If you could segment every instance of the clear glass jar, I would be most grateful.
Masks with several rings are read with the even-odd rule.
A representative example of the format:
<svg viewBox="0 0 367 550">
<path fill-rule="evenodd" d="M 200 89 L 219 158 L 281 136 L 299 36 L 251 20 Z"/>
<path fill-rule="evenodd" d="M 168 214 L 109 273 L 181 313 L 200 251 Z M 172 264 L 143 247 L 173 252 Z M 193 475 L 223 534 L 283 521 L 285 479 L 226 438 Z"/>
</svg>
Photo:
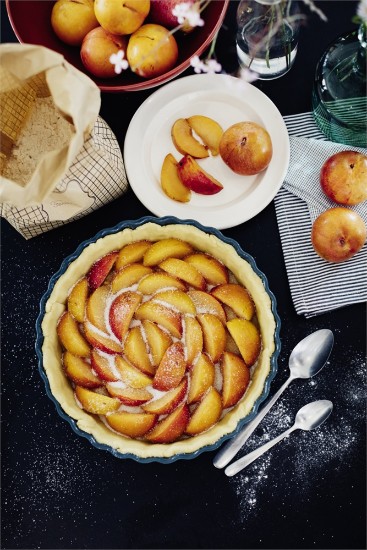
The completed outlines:
<svg viewBox="0 0 367 550">
<path fill-rule="evenodd" d="M 316 123 L 327 138 L 333 141 L 354 146 L 367 147 L 367 103 L 366 80 L 366 60 L 367 42 L 366 35 L 367 23 L 362 23 L 359 29 L 342 35 L 325 51 L 318 64 L 316 70 L 312 96 L 313 113 Z"/>
<path fill-rule="evenodd" d="M 257 73 L 260 79 L 268 80 L 279 77 L 288 72 L 294 62 L 297 52 L 299 33 L 299 3 L 295 0 L 241 0 L 237 12 L 237 35 L 236 39 L 237 53 L 240 66 L 247 68 Z"/>
</svg>

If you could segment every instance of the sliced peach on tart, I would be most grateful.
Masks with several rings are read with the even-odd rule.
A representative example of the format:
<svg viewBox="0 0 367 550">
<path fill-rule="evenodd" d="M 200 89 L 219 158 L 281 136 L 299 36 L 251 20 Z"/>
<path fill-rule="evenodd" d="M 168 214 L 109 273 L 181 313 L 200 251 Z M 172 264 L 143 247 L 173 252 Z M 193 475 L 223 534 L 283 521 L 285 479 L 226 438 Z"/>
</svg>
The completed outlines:
<svg viewBox="0 0 367 550">
<path fill-rule="evenodd" d="M 86 315 L 88 319 L 91 323 L 93 325 L 103 332 L 107 333 L 108 332 L 106 324 L 106 317 L 105 313 L 107 308 L 107 300 L 110 294 L 110 287 L 106 285 L 102 285 L 92 292 L 87 301 L 86 308 Z"/>
<path fill-rule="evenodd" d="M 169 238 L 154 242 L 144 255 L 143 262 L 145 266 L 155 266 L 159 264 L 164 260 L 168 258 L 182 258 L 193 251 L 193 247 L 188 243 L 179 239 L 173 238 Z"/>
<path fill-rule="evenodd" d="M 83 357 L 89 356 L 90 352 L 90 347 L 88 343 L 81 333 L 78 324 L 71 314 L 67 311 L 65 311 L 60 318 L 57 325 L 57 334 L 64 348 L 68 351 L 75 355 Z"/>
<path fill-rule="evenodd" d="M 82 386 L 88 388 L 94 388 L 98 387 L 102 385 L 102 381 L 93 373 L 91 366 L 88 362 L 81 357 L 74 355 L 70 352 L 66 351 L 63 356 L 63 364 L 66 375 L 77 385 Z"/>
<path fill-rule="evenodd" d="M 126 265 L 132 263 L 136 263 L 142 261 L 145 253 L 152 244 L 150 241 L 145 240 L 141 240 L 127 244 L 120 250 L 118 256 L 116 260 L 115 268 L 117 271 Z"/>
<path fill-rule="evenodd" d="M 121 341 L 123 340 L 129 328 L 133 316 L 142 299 L 141 294 L 133 291 L 126 291 L 116 297 L 111 305 L 109 313 L 109 320 L 112 332 Z"/>
<path fill-rule="evenodd" d="M 249 293 L 245 288 L 238 284 L 232 283 L 227 283 L 216 287 L 211 290 L 211 295 L 218 299 L 220 301 L 228 306 L 235 312 L 236 316 L 249 320 L 251 320 L 255 312 L 255 307 L 252 299 Z"/>
<path fill-rule="evenodd" d="M 90 357 L 92 370 L 96 372 L 99 378 L 104 381 L 116 381 L 120 379 L 120 377 L 116 369 L 115 364 L 115 357 L 110 354 L 103 355 L 96 349 L 92 349 Z"/>
<path fill-rule="evenodd" d="M 204 432 L 214 425 L 220 418 L 222 411 L 222 404 L 221 397 L 218 391 L 212 386 L 205 394 L 192 415 L 185 431 L 187 434 L 192 436 Z"/>
<path fill-rule="evenodd" d="M 127 386 L 120 382 L 110 382 L 106 384 L 106 388 L 109 394 L 113 397 L 118 399 L 122 403 L 128 406 L 139 406 L 148 401 L 152 399 L 152 395 L 147 389 L 143 388 L 134 388 Z"/>
<path fill-rule="evenodd" d="M 204 277 L 209 284 L 216 285 L 223 284 L 228 282 L 228 270 L 220 261 L 213 257 L 207 254 L 203 253 L 195 253 L 186 257 L 185 260 L 196 268 Z"/>
<path fill-rule="evenodd" d="M 176 441 L 185 431 L 190 418 L 190 412 L 187 404 L 183 403 L 167 416 L 158 422 L 144 437 L 149 441 L 155 443 L 170 443 Z"/>
<path fill-rule="evenodd" d="M 193 135 L 190 125 L 186 119 L 182 118 L 176 120 L 171 129 L 171 134 L 172 140 L 177 150 L 182 154 L 189 154 L 196 158 L 205 158 L 209 156 L 209 154 L 206 146 L 199 142 Z"/>
<path fill-rule="evenodd" d="M 135 312 L 135 318 L 139 320 L 149 320 L 157 323 L 167 330 L 173 336 L 177 338 L 181 338 L 182 330 L 182 326 L 181 315 L 157 302 L 150 300 L 141 304 Z"/>
<path fill-rule="evenodd" d="M 167 154 L 162 165 L 160 177 L 160 181 L 162 189 L 167 196 L 173 200 L 184 203 L 189 202 L 191 195 L 191 191 L 187 187 L 183 185 L 179 176 L 177 167 L 178 163 L 172 154 Z"/>
<path fill-rule="evenodd" d="M 194 115 L 186 119 L 191 129 L 201 138 L 204 143 L 209 149 L 213 156 L 217 156 L 219 153 L 219 145 L 221 138 L 223 134 L 223 130 L 221 126 L 216 121 L 209 117 L 202 115 Z"/>
<path fill-rule="evenodd" d="M 261 348 L 261 337 L 258 328 L 249 320 L 236 318 L 227 322 L 227 326 L 229 331 L 237 345 L 240 351 L 241 355 L 247 366 L 252 366 L 256 361 L 259 355 Z"/>
<path fill-rule="evenodd" d="M 137 291 L 142 293 L 145 295 L 152 295 L 158 291 L 165 289 L 171 289 L 175 288 L 182 291 L 186 290 L 186 285 L 176 277 L 171 276 L 166 273 L 162 272 L 155 272 L 141 280 L 141 281 L 138 285 Z"/>
<path fill-rule="evenodd" d="M 147 320 L 143 320 L 142 323 L 143 331 L 144 331 L 148 346 L 151 360 L 153 366 L 157 367 L 161 361 L 166 350 L 172 343 L 172 339 L 170 335 L 165 331 L 160 328 L 157 324 L 151 321 Z"/>
<path fill-rule="evenodd" d="M 116 411 L 120 407 L 121 403 L 119 399 L 101 394 L 79 386 L 75 386 L 75 395 L 77 400 L 80 404 L 84 410 L 93 414 L 102 415 L 112 412 Z"/>
<path fill-rule="evenodd" d="M 146 403 L 142 405 L 144 411 L 160 415 L 163 414 L 169 414 L 182 402 L 186 395 L 188 386 L 188 382 L 186 376 L 179 385 L 175 388 L 166 392 L 163 396 Z"/>
<path fill-rule="evenodd" d="M 125 288 L 131 287 L 140 281 L 144 277 L 152 273 L 152 269 L 139 263 L 132 263 L 122 267 L 116 274 L 112 280 L 111 285 L 111 289 L 114 294 Z"/>
<path fill-rule="evenodd" d="M 199 401 L 210 387 L 214 384 L 215 376 L 215 368 L 213 363 L 207 354 L 201 352 L 191 371 L 191 376 L 190 387 L 188 397 L 188 403 L 195 403 Z"/>
<path fill-rule="evenodd" d="M 175 388 L 179 385 L 185 374 L 187 364 L 186 364 L 184 348 L 181 342 L 175 342 L 167 349 L 155 373 L 153 381 L 153 387 L 159 390 L 166 391 Z"/>
<path fill-rule="evenodd" d="M 68 310 L 76 320 L 76 321 L 80 323 L 84 322 L 85 318 L 85 313 L 86 305 L 89 289 L 87 278 L 84 277 L 78 281 L 71 290 L 67 300 L 67 304 Z"/>
<path fill-rule="evenodd" d="M 170 275 L 178 278 L 184 281 L 191 286 L 197 289 L 202 290 L 206 290 L 206 282 L 204 278 L 198 270 L 193 266 L 188 263 L 184 260 L 177 258 L 170 257 L 160 263 L 159 267 Z"/>
<path fill-rule="evenodd" d="M 146 387 L 152 384 L 152 378 L 139 369 L 127 362 L 124 358 L 120 356 L 116 356 L 116 368 L 120 375 L 121 380 L 127 385 L 133 388 L 138 388 L 138 389 Z"/>
<path fill-rule="evenodd" d="M 248 367 L 241 357 L 233 353 L 225 352 L 222 359 L 221 366 L 223 379 L 222 394 L 222 400 L 223 408 L 232 407 L 242 398 L 248 386 L 250 379 L 250 371 Z"/>
<path fill-rule="evenodd" d="M 222 355 L 226 344 L 226 330 L 219 318 L 213 314 L 205 313 L 197 316 L 203 330 L 204 344 L 204 351 L 206 351 L 214 364 L 218 361 Z"/>
<path fill-rule="evenodd" d="M 185 330 L 184 331 L 184 336 L 185 356 L 189 370 L 197 356 L 203 351 L 203 334 L 201 326 L 197 319 L 194 317 L 189 316 L 185 316 L 184 321 Z"/>
<path fill-rule="evenodd" d="M 122 434 L 131 438 L 136 438 L 144 436 L 156 424 L 157 418 L 156 414 L 142 413 L 133 413 L 125 411 L 119 411 L 106 415 L 106 420 L 109 426 L 114 430 Z"/>
<path fill-rule="evenodd" d="M 110 336 L 101 332 L 96 329 L 87 321 L 84 325 L 84 333 L 85 337 L 91 346 L 99 350 L 108 354 L 115 354 L 122 353 L 123 349 L 122 345 Z"/>
<path fill-rule="evenodd" d="M 192 300 L 188 294 L 180 290 L 173 290 L 164 290 L 156 293 L 152 298 L 153 301 L 160 302 L 166 305 L 171 306 L 175 309 L 182 313 L 190 314 L 195 316 L 196 310 L 195 306 Z"/>
<path fill-rule="evenodd" d="M 186 293 L 191 298 L 195 305 L 197 314 L 205 313 L 209 313 L 215 315 L 220 319 L 223 324 L 227 322 L 226 314 L 220 302 L 214 297 L 212 295 L 200 290 L 191 290 Z"/>
<path fill-rule="evenodd" d="M 87 273 L 87 277 L 88 283 L 91 289 L 95 289 L 102 285 L 112 269 L 114 265 L 118 255 L 118 251 L 114 251 L 107 254 L 95 262 Z"/>
<path fill-rule="evenodd" d="M 151 362 L 149 356 L 145 340 L 144 340 L 140 326 L 134 326 L 129 330 L 124 343 L 124 355 L 129 362 L 143 372 L 149 375 L 154 373 L 156 369 Z"/>
</svg>

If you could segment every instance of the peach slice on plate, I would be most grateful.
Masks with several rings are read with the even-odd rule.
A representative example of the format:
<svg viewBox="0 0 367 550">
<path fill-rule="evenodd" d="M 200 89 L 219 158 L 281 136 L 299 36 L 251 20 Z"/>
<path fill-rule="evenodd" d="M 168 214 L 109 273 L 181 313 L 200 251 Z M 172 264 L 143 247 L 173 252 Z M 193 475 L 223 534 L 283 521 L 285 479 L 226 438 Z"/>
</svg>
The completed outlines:
<svg viewBox="0 0 367 550">
<path fill-rule="evenodd" d="M 154 374 L 155 368 L 151 363 L 148 353 L 146 345 L 141 330 L 139 326 L 133 326 L 129 331 L 126 337 L 124 344 L 124 353 L 126 357 L 132 364 L 143 372 L 147 374 Z"/>
<path fill-rule="evenodd" d="M 71 314 L 67 311 L 65 311 L 60 318 L 57 327 L 57 333 L 60 340 L 65 349 L 75 355 L 83 357 L 89 356 L 90 352 L 90 346 L 82 335 L 80 331 L 77 323 Z"/>
<path fill-rule="evenodd" d="M 115 357 L 111 355 L 108 355 L 109 359 L 101 354 L 95 348 L 91 352 L 91 367 L 97 374 L 100 379 L 106 381 L 115 381 L 120 380 L 115 368 Z"/>
<path fill-rule="evenodd" d="M 226 351 L 223 355 L 223 359 L 221 365 L 223 379 L 222 396 L 222 400 L 223 408 L 232 407 L 242 398 L 248 386 L 250 379 L 250 370 L 243 360 L 237 355 Z"/>
<path fill-rule="evenodd" d="M 119 252 L 116 262 L 115 267 L 117 271 L 126 265 L 132 263 L 136 263 L 142 261 L 144 255 L 152 243 L 146 240 L 141 240 L 125 245 Z"/>
<path fill-rule="evenodd" d="M 251 320 L 255 312 L 255 307 L 252 299 L 248 291 L 243 287 L 238 284 L 230 283 L 223 284 L 216 287 L 211 290 L 211 295 L 213 296 L 223 303 L 229 306 L 235 313 L 239 317 L 249 320 Z"/>
<path fill-rule="evenodd" d="M 191 371 L 191 376 L 190 387 L 188 397 L 188 403 L 195 403 L 200 400 L 208 389 L 214 384 L 215 374 L 215 368 L 213 363 L 207 354 L 201 353 L 198 358 Z"/>
<path fill-rule="evenodd" d="M 185 374 L 186 370 L 185 352 L 181 342 L 175 342 L 166 351 L 160 363 L 154 376 L 153 383 L 153 388 L 163 391 L 171 390 L 179 385 Z"/>
<path fill-rule="evenodd" d="M 95 262 L 87 273 L 87 277 L 88 283 L 91 289 L 95 289 L 102 285 L 105 280 L 112 269 L 116 260 L 118 255 L 118 251 L 114 251 L 107 254 Z"/>
<path fill-rule="evenodd" d="M 125 386 L 120 382 L 110 382 L 106 384 L 106 388 L 108 392 L 112 397 L 116 398 L 124 404 L 130 406 L 138 406 L 148 401 L 152 398 L 152 394 L 144 388 L 134 388 Z"/>
<path fill-rule="evenodd" d="M 77 385 L 82 386 L 88 388 L 95 388 L 101 386 L 102 384 L 101 380 L 92 372 L 91 365 L 86 361 L 82 358 L 71 353 L 66 351 L 63 356 L 63 364 L 65 371 L 66 375 Z"/>
<path fill-rule="evenodd" d="M 165 329 L 173 336 L 177 338 L 181 338 L 182 330 L 182 326 L 181 315 L 173 310 L 163 306 L 162 304 L 150 300 L 140 305 L 136 311 L 135 314 L 136 319 L 141 320 L 149 320 L 160 325 Z"/>
<path fill-rule="evenodd" d="M 187 294 L 192 300 L 195 305 L 198 314 L 205 313 L 210 313 L 217 316 L 224 325 L 227 320 L 225 312 L 222 306 L 219 301 L 210 294 L 202 291 L 196 290 L 190 290 Z"/>
<path fill-rule="evenodd" d="M 177 150 L 183 155 L 188 154 L 196 158 L 204 158 L 209 156 L 209 154 L 206 146 L 201 143 L 193 136 L 192 131 L 190 125 L 186 119 L 181 118 L 176 120 L 171 129 L 171 134 L 172 140 Z"/>
<path fill-rule="evenodd" d="M 223 130 L 221 126 L 214 120 L 212 118 L 201 115 L 194 115 L 186 119 L 189 125 L 194 132 L 201 138 L 204 143 L 209 149 L 213 156 L 219 155 L 219 145 L 221 138 L 223 134 Z"/>
<path fill-rule="evenodd" d="M 114 430 L 124 435 L 133 438 L 143 437 L 148 431 L 152 429 L 155 424 L 157 419 L 156 415 L 147 413 L 133 413 L 125 411 L 118 411 L 118 412 L 107 414 L 106 419 L 109 426 Z"/>
<path fill-rule="evenodd" d="M 142 299 L 141 294 L 131 291 L 127 291 L 118 295 L 112 303 L 109 314 L 109 319 L 112 331 L 117 338 L 122 341 L 126 334 L 134 314 Z"/>
<path fill-rule="evenodd" d="M 227 322 L 227 326 L 229 331 L 237 345 L 240 351 L 241 355 L 247 366 L 252 366 L 256 361 L 261 349 L 261 337 L 258 329 L 252 322 L 245 319 L 236 318 Z"/>
<path fill-rule="evenodd" d="M 156 242 L 145 252 L 143 261 L 144 265 L 149 267 L 158 265 L 164 260 L 168 258 L 181 258 L 192 252 L 193 250 L 192 246 L 188 243 L 179 239 L 173 238 L 167 238 Z"/>
<path fill-rule="evenodd" d="M 178 163 L 178 171 L 180 179 L 185 186 L 196 193 L 206 195 L 212 195 L 218 193 L 223 189 L 223 185 L 211 175 L 203 169 L 193 157 L 189 155 L 185 155 Z"/>
<path fill-rule="evenodd" d="M 223 284 L 228 282 L 228 271 L 226 267 L 218 260 L 206 254 L 202 253 L 196 253 L 186 257 L 185 260 L 196 268 L 204 277 L 209 284 L 216 285 Z"/>
<path fill-rule="evenodd" d="M 84 334 L 88 342 L 90 343 L 92 347 L 99 349 L 99 350 L 108 354 L 115 354 L 123 352 L 123 347 L 116 341 L 107 334 L 102 333 L 97 331 L 90 323 L 86 322 L 84 325 Z"/>
<path fill-rule="evenodd" d="M 184 260 L 170 257 L 160 263 L 159 267 L 170 275 L 179 278 L 187 283 L 191 286 L 200 290 L 205 290 L 206 286 L 206 283 L 204 278 L 198 270 L 193 266 L 188 263 Z"/>
<path fill-rule="evenodd" d="M 144 388 L 152 384 L 152 378 L 150 377 L 139 369 L 130 364 L 120 356 L 116 356 L 116 367 L 120 375 L 123 382 L 130 387 L 139 389 Z"/>
<path fill-rule="evenodd" d="M 144 411 L 160 415 L 161 414 L 168 414 L 172 412 L 182 401 L 187 393 L 188 383 L 187 378 L 184 378 L 180 384 L 176 387 L 166 393 L 161 397 L 146 403 L 142 405 Z"/>
<path fill-rule="evenodd" d="M 144 278 L 139 284 L 137 290 L 142 293 L 146 295 L 151 295 L 160 290 L 164 288 L 176 288 L 180 290 L 186 290 L 186 285 L 181 281 L 175 277 L 171 276 L 166 273 L 156 272 Z"/>
<path fill-rule="evenodd" d="M 172 339 L 168 333 L 163 330 L 155 323 L 151 321 L 147 320 L 143 320 L 142 325 L 147 341 L 151 359 L 153 366 L 157 367 L 161 361 L 166 350 L 172 343 Z"/>
<path fill-rule="evenodd" d="M 162 420 L 157 423 L 152 430 L 145 435 L 145 438 L 150 441 L 156 443 L 169 443 L 176 440 L 184 433 L 190 418 L 190 413 L 186 402 L 178 407 Z"/>
<path fill-rule="evenodd" d="M 107 306 L 107 299 L 109 295 L 110 291 L 110 287 L 106 285 L 102 285 L 92 292 L 87 301 L 86 310 L 86 314 L 89 321 L 96 327 L 103 332 L 107 333 L 108 331 L 106 325 L 105 313 Z"/>
<path fill-rule="evenodd" d="M 178 173 L 177 167 L 178 163 L 172 154 L 168 154 L 164 159 L 161 170 L 160 181 L 162 189 L 168 197 L 176 201 L 184 203 L 189 202 L 191 195 L 191 191 L 182 183 Z"/>
<path fill-rule="evenodd" d="M 226 330 L 219 318 L 215 315 L 207 313 L 197 315 L 203 331 L 204 343 L 204 349 L 208 354 L 213 362 L 216 363 L 222 355 L 224 351 L 226 343 Z"/>
<path fill-rule="evenodd" d="M 104 415 L 108 413 L 116 411 L 120 407 L 121 403 L 118 399 L 94 392 L 88 389 L 84 388 L 80 386 L 75 386 L 75 395 L 77 400 L 81 405 L 83 409 L 90 413 L 100 415 Z"/>
<path fill-rule="evenodd" d="M 190 435 L 195 435 L 207 430 L 219 420 L 222 410 L 222 406 L 221 397 L 218 391 L 212 386 L 206 393 L 193 413 L 186 429 L 186 433 Z"/>
<path fill-rule="evenodd" d="M 195 317 L 186 316 L 185 319 L 185 340 L 184 340 L 187 363 L 189 370 L 197 356 L 202 352 L 203 346 L 203 334 L 200 323 L 198 321 Z"/>
<path fill-rule="evenodd" d="M 139 263 L 132 263 L 122 267 L 116 274 L 112 280 L 111 287 L 112 292 L 115 293 L 119 292 L 121 289 L 130 287 L 137 283 L 144 277 L 152 272 L 152 269 Z"/>
<path fill-rule="evenodd" d="M 72 289 L 68 297 L 67 304 L 68 310 L 79 323 L 84 322 L 85 318 L 85 311 L 89 288 L 88 287 L 88 282 L 86 276 L 77 282 Z"/>
<path fill-rule="evenodd" d="M 152 298 L 153 301 L 163 302 L 165 306 L 165 304 L 172 307 L 177 310 L 181 313 L 185 313 L 195 315 L 196 311 L 195 305 L 189 295 L 182 291 L 178 290 L 164 290 L 166 291 L 157 292 Z"/>
</svg>

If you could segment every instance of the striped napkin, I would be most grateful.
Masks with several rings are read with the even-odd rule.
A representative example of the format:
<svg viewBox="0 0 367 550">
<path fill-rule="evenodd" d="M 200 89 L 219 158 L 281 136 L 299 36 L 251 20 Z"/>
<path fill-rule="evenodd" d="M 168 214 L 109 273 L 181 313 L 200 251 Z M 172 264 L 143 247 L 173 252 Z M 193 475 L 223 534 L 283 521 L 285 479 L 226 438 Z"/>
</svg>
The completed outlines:
<svg viewBox="0 0 367 550">
<path fill-rule="evenodd" d="M 321 167 L 325 160 L 333 154 L 346 149 L 358 150 L 367 154 L 366 149 L 356 148 L 327 141 L 316 125 L 311 112 L 299 115 L 284 117 L 290 137 L 290 164 L 284 183 L 274 199 L 277 219 L 289 283 L 292 297 L 297 313 L 310 317 L 348 305 L 367 301 L 367 245 L 354 257 L 343 263 L 329 263 L 317 256 L 312 246 L 310 236 L 313 222 L 319 214 L 328 208 L 339 206 L 324 195 L 320 187 L 319 176 Z M 352 207 L 361 215 L 367 225 L 367 202 Z"/>
</svg>

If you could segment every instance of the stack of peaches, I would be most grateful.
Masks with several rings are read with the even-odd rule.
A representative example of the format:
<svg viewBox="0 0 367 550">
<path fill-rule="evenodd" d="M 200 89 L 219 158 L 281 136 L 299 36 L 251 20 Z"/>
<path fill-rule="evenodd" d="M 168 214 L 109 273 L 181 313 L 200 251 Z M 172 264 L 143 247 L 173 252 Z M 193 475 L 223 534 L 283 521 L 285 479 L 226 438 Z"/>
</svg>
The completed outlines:
<svg viewBox="0 0 367 550">
<path fill-rule="evenodd" d="M 183 0 L 57 0 L 52 10 L 51 21 L 52 28 L 61 41 L 73 46 L 80 47 L 81 60 L 88 71 L 95 76 L 101 78 L 111 78 L 116 76 L 115 68 L 110 59 L 111 55 L 116 54 L 120 49 L 124 52 L 130 68 L 133 72 L 144 78 L 149 78 L 158 76 L 173 68 L 178 58 L 178 48 L 176 40 L 169 30 L 177 26 L 177 19 L 172 13 L 172 9 Z M 182 25 L 182 32 L 189 32 L 192 28 Z M 149 15 L 149 23 L 144 22 Z"/>
</svg>

